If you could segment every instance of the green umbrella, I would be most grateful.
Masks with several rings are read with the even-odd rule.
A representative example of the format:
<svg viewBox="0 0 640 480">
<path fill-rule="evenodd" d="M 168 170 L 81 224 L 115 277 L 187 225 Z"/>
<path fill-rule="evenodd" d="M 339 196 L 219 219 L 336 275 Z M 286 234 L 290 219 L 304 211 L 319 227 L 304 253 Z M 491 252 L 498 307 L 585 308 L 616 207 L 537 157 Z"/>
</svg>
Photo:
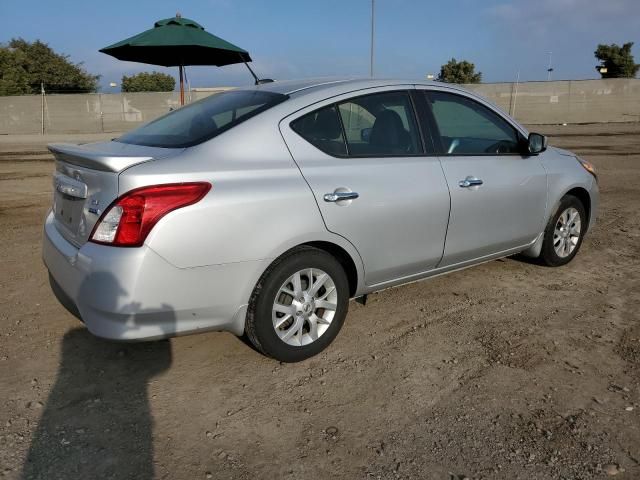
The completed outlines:
<svg viewBox="0 0 640 480">
<path fill-rule="evenodd" d="M 183 18 L 178 13 L 175 17 L 155 22 L 154 27 L 139 34 L 99 50 L 120 60 L 144 63 L 169 67 L 174 66 L 179 66 L 181 104 L 184 104 L 183 67 L 189 65 L 210 65 L 221 66 L 244 62 L 258 84 L 259 80 L 247 63 L 252 60 L 248 52 L 224 40 L 205 31 L 203 26 L 192 20 Z"/>
</svg>

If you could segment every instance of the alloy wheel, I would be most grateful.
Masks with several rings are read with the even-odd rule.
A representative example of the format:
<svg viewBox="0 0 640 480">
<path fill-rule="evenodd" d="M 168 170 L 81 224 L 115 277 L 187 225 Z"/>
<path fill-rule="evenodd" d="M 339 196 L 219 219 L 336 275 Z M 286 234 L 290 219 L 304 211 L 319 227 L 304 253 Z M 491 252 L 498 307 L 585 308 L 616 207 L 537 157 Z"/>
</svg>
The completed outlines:
<svg viewBox="0 0 640 480">
<path fill-rule="evenodd" d="M 577 209 L 573 207 L 569 207 L 561 213 L 556 222 L 554 232 L 553 243 L 556 254 L 561 258 L 566 258 L 574 251 L 579 241 L 581 233 L 581 222 L 580 215 Z"/>
<path fill-rule="evenodd" d="M 334 317 L 338 303 L 338 295 L 334 281 L 326 272 L 316 268 L 308 268 L 296 272 L 287 279 L 278 290 L 273 306 L 272 313 L 273 328 L 282 341 L 293 346 L 305 346 L 317 340 L 327 331 Z"/>
</svg>

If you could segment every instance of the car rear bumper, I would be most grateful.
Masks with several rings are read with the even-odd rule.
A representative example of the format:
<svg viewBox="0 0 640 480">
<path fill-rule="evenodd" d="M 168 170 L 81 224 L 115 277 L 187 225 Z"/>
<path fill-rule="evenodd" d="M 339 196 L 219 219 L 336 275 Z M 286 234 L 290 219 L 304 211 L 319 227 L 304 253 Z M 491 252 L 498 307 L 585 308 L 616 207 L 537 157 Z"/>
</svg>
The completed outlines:
<svg viewBox="0 0 640 480">
<path fill-rule="evenodd" d="M 264 260 L 191 268 L 178 268 L 168 262 L 146 245 L 138 248 L 118 248 L 88 243 L 78 248 L 59 235 L 51 213 L 46 219 L 43 240 L 43 259 L 50 273 L 52 289 L 61 303 L 85 323 L 90 332 L 100 337 L 117 340 L 149 340 L 212 330 L 229 331 L 237 335 L 243 334 L 246 308 L 253 287 L 269 262 Z"/>
</svg>

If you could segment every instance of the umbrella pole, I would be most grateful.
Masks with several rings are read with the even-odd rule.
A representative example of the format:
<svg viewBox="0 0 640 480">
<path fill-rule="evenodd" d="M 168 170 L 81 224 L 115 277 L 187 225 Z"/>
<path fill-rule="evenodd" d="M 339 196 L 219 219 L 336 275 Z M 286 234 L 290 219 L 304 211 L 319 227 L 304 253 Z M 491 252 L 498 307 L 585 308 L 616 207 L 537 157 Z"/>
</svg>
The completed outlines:
<svg viewBox="0 0 640 480">
<path fill-rule="evenodd" d="M 257 76 L 245 60 L 244 62 L 243 62 L 248 69 L 255 80 L 255 85 L 258 85 L 260 82 L 259 78 Z"/>
<path fill-rule="evenodd" d="M 179 66 L 180 92 L 180 102 L 181 106 L 184 105 L 184 89 L 183 70 L 183 66 L 181 65 Z"/>
</svg>

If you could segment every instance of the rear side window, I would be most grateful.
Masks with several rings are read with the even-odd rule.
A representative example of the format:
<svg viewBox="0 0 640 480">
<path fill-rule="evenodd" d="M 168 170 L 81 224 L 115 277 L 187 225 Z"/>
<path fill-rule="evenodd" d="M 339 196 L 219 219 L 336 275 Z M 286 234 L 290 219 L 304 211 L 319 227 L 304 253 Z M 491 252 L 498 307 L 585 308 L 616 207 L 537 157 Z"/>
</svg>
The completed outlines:
<svg viewBox="0 0 640 480">
<path fill-rule="evenodd" d="M 326 153 L 338 156 L 365 157 L 414 155 L 422 153 L 422 147 L 411 100 L 407 92 L 385 92 L 356 97 L 335 105 L 328 106 L 303 116 L 291 123 L 292 129 L 312 144 Z"/>
<path fill-rule="evenodd" d="M 292 129 L 306 140 L 324 152 L 332 155 L 345 156 L 347 152 L 343 132 L 335 106 L 331 105 L 303 116 L 291 123 Z"/>
<path fill-rule="evenodd" d="M 420 138 L 414 115 L 412 103 L 407 92 L 388 92 L 357 97 L 342 103 L 338 107 L 346 135 L 349 154 L 353 156 L 402 156 L 422 153 Z"/>
<path fill-rule="evenodd" d="M 174 111 L 119 137 L 116 141 L 123 143 L 168 148 L 183 148 L 196 145 L 208 140 L 253 116 L 258 114 L 288 99 L 287 95 L 254 90 L 245 91 L 233 91 L 216 94 Z"/>
<path fill-rule="evenodd" d="M 459 154 L 466 155 L 507 154 L 516 153 L 520 151 L 519 137 L 515 129 L 501 117 L 486 107 L 477 102 L 458 95 L 440 92 L 429 92 L 427 97 L 430 101 L 433 114 L 440 133 L 444 152 L 453 155 Z"/>
</svg>

